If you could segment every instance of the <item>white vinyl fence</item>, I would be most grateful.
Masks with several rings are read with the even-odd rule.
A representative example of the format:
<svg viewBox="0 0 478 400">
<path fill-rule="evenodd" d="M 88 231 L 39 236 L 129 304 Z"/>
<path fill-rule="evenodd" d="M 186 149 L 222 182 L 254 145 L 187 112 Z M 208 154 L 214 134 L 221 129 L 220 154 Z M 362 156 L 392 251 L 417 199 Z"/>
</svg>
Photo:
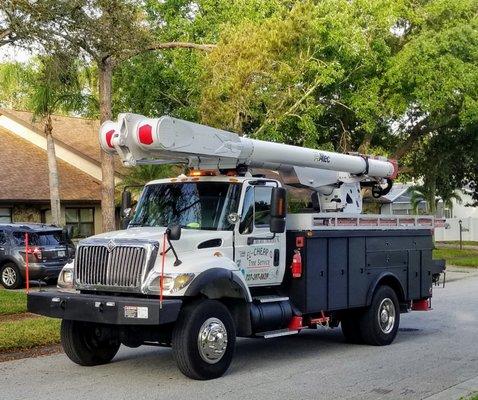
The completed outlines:
<svg viewBox="0 0 478 400">
<path fill-rule="evenodd" d="M 445 227 L 435 228 L 435 241 L 456 241 L 460 239 L 460 225 L 459 221 L 462 220 L 462 237 L 463 241 L 478 241 L 478 218 L 469 217 L 467 218 L 452 218 L 446 219 Z"/>
</svg>

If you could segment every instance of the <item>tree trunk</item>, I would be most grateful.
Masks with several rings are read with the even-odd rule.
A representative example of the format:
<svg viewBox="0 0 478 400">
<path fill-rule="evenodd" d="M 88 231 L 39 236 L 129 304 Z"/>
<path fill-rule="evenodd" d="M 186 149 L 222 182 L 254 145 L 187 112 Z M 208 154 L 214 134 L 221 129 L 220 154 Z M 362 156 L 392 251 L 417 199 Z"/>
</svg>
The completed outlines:
<svg viewBox="0 0 478 400">
<path fill-rule="evenodd" d="M 115 209 L 114 198 L 115 190 L 113 157 L 102 150 L 101 153 L 102 183 L 101 201 L 103 232 L 114 230 L 116 226 L 115 221 Z M 98 66 L 99 70 L 99 89 L 100 111 L 100 121 L 102 123 L 112 118 L 112 101 L 111 97 L 112 91 L 112 71 L 113 69 L 111 57 L 102 59 Z"/>
<path fill-rule="evenodd" d="M 61 226 L 61 211 L 60 202 L 58 169 L 56 157 L 54 140 L 52 134 L 52 128 L 51 117 L 49 114 L 45 121 L 44 128 L 47 144 L 47 152 L 49 175 L 49 186 L 51 207 L 52 223 L 57 226 Z"/>
<path fill-rule="evenodd" d="M 363 140 L 358 149 L 358 152 L 362 154 L 367 154 L 369 150 L 371 143 L 373 134 L 371 133 L 366 133 Z"/>
</svg>

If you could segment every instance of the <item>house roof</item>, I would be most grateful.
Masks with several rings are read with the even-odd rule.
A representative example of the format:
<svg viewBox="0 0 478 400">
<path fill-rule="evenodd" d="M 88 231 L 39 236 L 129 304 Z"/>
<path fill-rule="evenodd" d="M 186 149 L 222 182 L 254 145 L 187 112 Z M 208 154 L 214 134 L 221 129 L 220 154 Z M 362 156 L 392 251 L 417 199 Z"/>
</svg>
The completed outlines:
<svg viewBox="0 0 478 400">
<path fill-rule="evenodd" d="M 76 117 L 72 117 L 57 115 L 52 115 L 52 120 L 53 130 L 52 134 L 57 144 L 61 145 L 99 165 L 101 162 L 101 150 L 98 139 L 99 121 L 97 120 Z M 42 123 L 39 121 L 33 121 L 33 113 L 26 111 L 0 109 L 0 113 L 31 130 L 44 136 Z M 126 175 L 127 171 L 118 158 L 115 158 L 115 173 L 120 177 Z"/>
<path fill-rule="evenodd" d="M 0 128 L 0 144 L 2 159 L 1 177 L 2 187 L 0 194 L 0 201 L 13 201 L 48 202 L 50 198 L 49 190 L 47 153 L 32 143 L 13 134 L 7 130 Z M 89 175 L 61 160 L 57 159 L 60 183 L 60 197 L 62 201 L 101 201 L 101 189 L 100 182 Z"/>
<path fill-rule="evenodd" d="M 393 187 L 392 188 L 388 194 L 384 196 L 381 197 L 383 197 L 385 201 L 383 202 L 388 203 L 395 202 L 399 197 L 403 195 L 408 191 L 411 186 L 410 184 L 406 184 L 394 183 Z"/>
</svg>

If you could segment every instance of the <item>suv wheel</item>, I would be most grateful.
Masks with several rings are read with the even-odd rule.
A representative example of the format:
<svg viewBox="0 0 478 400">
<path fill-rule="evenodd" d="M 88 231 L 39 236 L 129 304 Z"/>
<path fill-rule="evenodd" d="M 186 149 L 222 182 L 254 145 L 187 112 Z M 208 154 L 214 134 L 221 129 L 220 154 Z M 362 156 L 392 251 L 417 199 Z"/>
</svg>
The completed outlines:
<svg viewBox="0 0 478 400">
<path fill-rule="evenodd" d="M 17 266 L 14 263 L 10 262 L 3 265 L 0 269 L 0 280 L 3 286 L 7 289 L 17 289 L 23 286 L 23 279 L 21 275 Z"/>
</svg>

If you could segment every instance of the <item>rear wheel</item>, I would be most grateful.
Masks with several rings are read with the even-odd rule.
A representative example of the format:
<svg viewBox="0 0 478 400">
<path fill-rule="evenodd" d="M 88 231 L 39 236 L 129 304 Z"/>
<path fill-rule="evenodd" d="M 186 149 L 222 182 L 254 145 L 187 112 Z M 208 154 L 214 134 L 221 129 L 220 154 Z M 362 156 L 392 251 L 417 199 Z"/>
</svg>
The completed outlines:
<svg viewBox="0 0 478 400">
<path fill-rule="evenodd" d="M 92 366 L 105 364 L 111 361 L 117 353 L 120 346 L 119 340 L 111 334 L 110 330 L 99 325 L 90 323 L 85 323 L 77 321 L 63 320 L 61 326 L 61 343 L 65 352 L 70 359 L 77 364 L 84 366 Z"/>
<path fill-rule="evenodd" d="M 183 374 L 193 379 L 202 380 L 218 378 L 226 372 L 232 360 L 235 343 L 235 327 L 231 316 L 227 308 L 220 301 L 210 300 L 206 300 L 190 304 L 182 309 L 173 331 L 172 340 L 173 354 L 179 368 Z"/>
<path fill-rule="evenodd" d="M 396 336 L 398 331 L 400 319 L 400 310 L 397 296 L 394 290 L 388 286 L 380 286 L 373 296 L 371 305 L 360 318 L 359 322 L 361 335 L 365 343 L 378 346 L 391 344 Z"/>
<path fill-rule="evenodd" d="M 360 315 L 358 311 L 352 311 L 342 318 L 341 323 L 342 332 L 347 342 L 356 344 L 360 344 L 364 343 L 364 341 L 360 329 Z"/>
<path fill-rule="evenodd" d="M 23 287 L 23 279 L 21 275 L 17 266 L 14 263 L 10 262 L 3 265 L 0 269 L 0 279 L 3 286 L 7 289 L 17 289 Z"/>
</svg>

